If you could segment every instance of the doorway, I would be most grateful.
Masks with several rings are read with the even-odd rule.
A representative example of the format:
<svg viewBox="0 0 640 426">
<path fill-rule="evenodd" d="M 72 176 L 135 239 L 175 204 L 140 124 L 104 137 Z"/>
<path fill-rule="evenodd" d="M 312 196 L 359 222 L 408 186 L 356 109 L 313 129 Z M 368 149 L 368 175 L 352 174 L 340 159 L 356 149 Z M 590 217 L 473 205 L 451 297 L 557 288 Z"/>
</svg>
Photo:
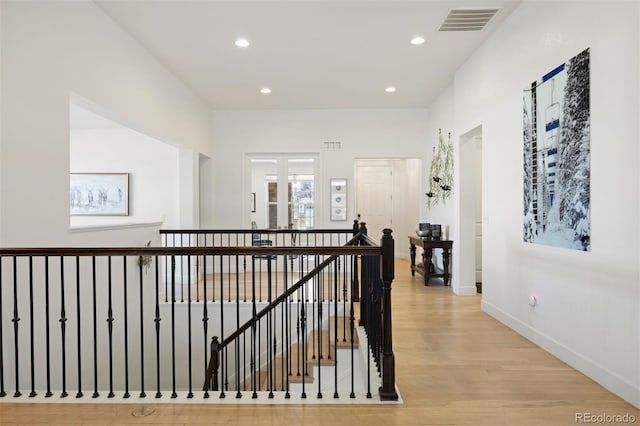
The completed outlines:
<svg viewBox="0 0 640 426">
<path fill-rule="evenodd" d="M 270 155 L 248 155 L 251 177 L 250 199 L 251 223 L 260 228 L 277 229 L 275 228 L 309 229 L 314 227 L 316 220 L 316 180 L 318 160 L 315 154 L 274 154 Z"/>
<path fill-rule="evenodd" d="M 482 292 L 483 232 L 482 198 L 483 189 L 482 184 L 482 126 L 478 126 L 460 137 L 460 238 L 460 251 L 459 255 L 460 274 L 458 294 L 473 294 Z"/>
<path fill-rule="evenodd" d="M 409 258 L 409 245 L 404 243 L 408 235 L 414 235 L 419 223 L 421 195 L 422 169 L 422 160 L 414 158 L 406 159 L 358 159 L 354 161 L 355 187 L 355 202 L 356 212 L 360 220 L 366 223 L 368 234 L 374 241 L 380 241 L 384 227 L 392 229 L 392 237 L 400 243 L 395 243 L 395 257 Z"/>
</svg>

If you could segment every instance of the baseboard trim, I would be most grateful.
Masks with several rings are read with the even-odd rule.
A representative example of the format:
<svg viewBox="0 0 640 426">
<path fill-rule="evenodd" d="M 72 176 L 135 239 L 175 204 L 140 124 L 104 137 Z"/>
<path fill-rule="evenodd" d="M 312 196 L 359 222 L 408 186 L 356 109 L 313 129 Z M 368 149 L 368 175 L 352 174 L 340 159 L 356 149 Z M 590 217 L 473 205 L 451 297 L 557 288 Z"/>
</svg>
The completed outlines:
<svg viewBox="0 0 640 426">
<path fill-rule="evenodd" d="M 474 283 L 473 285 L 459 286 L 452 286 L 453 291 L 455 295 L 462 296 L 473 296 L 477 295 L 477 289 Z"/>
<path fill-rule="evenodd" d="M 640 409 L 640 386 L 633 384 L 601 365 L 569 348 L 556 340 L 514 317 L 496 306 L 482 299 L 481 310 L 509 327 L 551 354 L 587 376 L 605 388 L 636 407 Z"/>
</svg>

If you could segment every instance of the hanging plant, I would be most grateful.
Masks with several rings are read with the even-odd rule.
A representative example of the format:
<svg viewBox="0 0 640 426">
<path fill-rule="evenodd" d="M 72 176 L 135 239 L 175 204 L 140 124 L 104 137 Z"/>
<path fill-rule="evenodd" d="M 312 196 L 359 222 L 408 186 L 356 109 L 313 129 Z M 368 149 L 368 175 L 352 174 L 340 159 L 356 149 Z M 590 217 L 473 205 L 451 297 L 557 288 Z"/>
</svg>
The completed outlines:
<svg viewBox="0 0 640 426">
<path fill-rule="evenodd" d="M 448 134 L 448 140 L 446 143 L 439 128 L 439 139 L 436 152 L 436 147 L 433 148 L 433 156 L 430 168 L 429 192 L 426 193 L 427 197 L 427 208 L 437 205 L 441 200 L 443 203 L 452 195 L 453 175 L 453 147 L 451 143 L 451 133 Z"/>
</svg>

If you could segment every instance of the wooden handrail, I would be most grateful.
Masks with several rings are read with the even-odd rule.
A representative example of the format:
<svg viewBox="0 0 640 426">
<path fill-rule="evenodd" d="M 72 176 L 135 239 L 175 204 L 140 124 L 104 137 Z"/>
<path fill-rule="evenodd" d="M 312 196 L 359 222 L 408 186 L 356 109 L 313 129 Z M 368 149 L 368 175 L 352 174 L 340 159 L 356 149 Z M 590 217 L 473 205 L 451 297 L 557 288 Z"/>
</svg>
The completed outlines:
<svg viewBox="0 0 640 426">
<path fill-rule="evenodd" d="M 218 247 L 104 247 L 84 248 L 62 247 L 22 248 L 0 248 L 0 256 L 116 256 L 120 255 L 127 256 L 143 256 L 166 255 L 184 256 L 189 255 L 254 255 L 258 256 L 271 255 L 337 255 L 360 254 L 379 254 L 379 247 L 367 246 L 352 246 L 283 246 L 279 247 L 275 246 Z"/>
</svg>

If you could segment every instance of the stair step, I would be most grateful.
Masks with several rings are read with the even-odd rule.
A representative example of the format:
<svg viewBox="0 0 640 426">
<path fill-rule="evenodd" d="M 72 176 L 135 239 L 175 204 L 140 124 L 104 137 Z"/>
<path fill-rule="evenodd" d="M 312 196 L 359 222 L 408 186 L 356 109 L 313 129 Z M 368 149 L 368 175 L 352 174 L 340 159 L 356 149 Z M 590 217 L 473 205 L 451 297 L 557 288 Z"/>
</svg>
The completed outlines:
<svg viewBox="0 0 640 426">
<path fill-rule="evenodd" d="M 285 390 L 287 377 L 283 372 L 283 368 L 288 374 L 289 384 L 302 383 L 303 377 L 306 384 L 312 384 L 314 380 L 314 371 L 318 364 L 322 367 L 335 366 L 336 346 L 340 349 L 350 349 L 352 343 L 350 322 L 348 317 L 341 316 L 336 318 L 332 316 L 319 333 L 318 329 L 310 331 L 305 342 L 306 350 L 306 374 L 301 361 L 302 347 L 301 342 L 291 344 L 288 359 L 283 355 L 278 355 L 271 363 L 271 381 L 269 375 L 269 370 L 264 366 L 258 373 L 258 389 L 262 391 L 269 390 L 271 382 L 274 391 Z M 357 323 L 357 318 L 354 322 L 353 345 L 354 349 L 358 347 L 358 336 L 355 330 Z M 321 354 L 318 345 L 319 337 L 321 341 Z M 247 387 L 251 387 L 250 379 L 247 379 Z M 336 343 L 336 324 L 338 333 Z M 231 388 L 235 385 L 230 384 Z"/>
</svg>

